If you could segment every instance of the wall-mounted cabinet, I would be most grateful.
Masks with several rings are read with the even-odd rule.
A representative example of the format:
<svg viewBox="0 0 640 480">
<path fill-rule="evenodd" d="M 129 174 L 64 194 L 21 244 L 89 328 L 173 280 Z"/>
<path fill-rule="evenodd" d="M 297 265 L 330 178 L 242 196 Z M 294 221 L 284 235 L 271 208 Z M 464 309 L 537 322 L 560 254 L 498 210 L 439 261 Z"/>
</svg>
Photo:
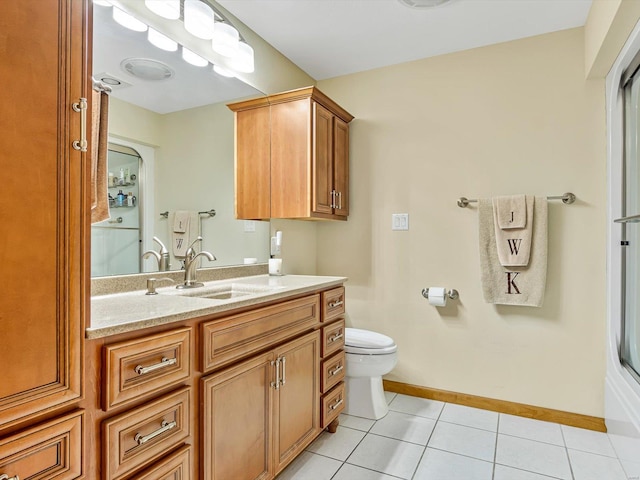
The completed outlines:
<svg viewBox="0 0 640 480">
<path fill-rule="evenodd" d="M 235 179 L 236 217 L 242 219 L 288 218 L 346 220 L 348 215 L 349 191 L 349 123 L 354 117 L 316 88 L 310 87 L 272 95 L 263 99 L 230 104 L 229 108 L 235 112 L 236 132 L 236 175 Z"/>
</svg>

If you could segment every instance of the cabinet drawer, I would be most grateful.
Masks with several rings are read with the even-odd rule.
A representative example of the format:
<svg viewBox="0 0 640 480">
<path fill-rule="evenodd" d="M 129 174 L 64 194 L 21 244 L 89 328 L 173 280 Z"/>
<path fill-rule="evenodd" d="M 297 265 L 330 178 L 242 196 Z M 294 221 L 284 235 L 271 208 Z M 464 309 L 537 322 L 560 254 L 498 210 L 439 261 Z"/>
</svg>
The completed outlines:
<svg viewBox="0 0 640 480">
<path fill-rule="evenodd" d="M 322 309 L 323 307 L 322 318 L 322 322 L 328 322 L 336 318 L 343 316 L 345 312 L 345 287 L 339 287 L 322 293 Z"/>
<path fill-rule="evenodd" d="M 136 399 L 149 395 L 164 388 L 178 384 L 188 379 L 191 373 L 190 357 L 191 331 L 190 327 L 136 339 L 126 341 L 104 347 L 104 372 L 103 376 L 105 383 L 103 398 L 103 409 L 107 411 Z"/>
<path fill-rule="evenodd" d="M 177 446 L 190 435 L 190 388 L 185 388 L 165 396 L 103 422 L 103 468 L 105 478 L 111 480 L 119 479 L 145 464 L 162 456 Z"/>
<path fill-rule="evenodd" d="M 130 480 L 191 480 L 193 478 L 193 471 L 191 447 L 187 445 L 183 447 L 178 451 L 165 459 L 154 464 L 154 466 L 131 478 Z"/>
<path fill-rule="evenodd" d="M 340 320 L 322 328 L 322 358 L 326 357 L 337 351 L 344 349 L 345 341 L 344 335 L 345 335 L 345 320 Z"/>
<path fill-rule="evenodd" d="M 313 295 L 308 297 L 254 310 L 247 313 L 203 323 L 203 367 L 204 371 L 220 366 L 250 355 L 271 345 L 313 328 L 319 324 L 320 312 L 319 295 Z"/>
<path fill-rule="evenodd" d="M 344 380 L 345 374 L 345 355 L 344 350 L 335 354 L 322 362 L 322 393 L 326 393 L 334 386 L 338 383 Z"/>
<path fill-rule="evenodd" d="M 83 428 L 84 412 L 77 412 L 43 424 L 0 440 L 0 476 L 6 475 L 10 478 L 64 480 L 79 478 L 82 474 L 83 442 L 82 434 Z"/>
<path fill-rule="evenodd" d="M 322 398 L 322 423 L 321 427 L 324 429 L 342 412 L 345 406 L 344 404 L 345 396 L 345 387 L 344 382 L 341 382 L 332 390 Z"/>
</svg>

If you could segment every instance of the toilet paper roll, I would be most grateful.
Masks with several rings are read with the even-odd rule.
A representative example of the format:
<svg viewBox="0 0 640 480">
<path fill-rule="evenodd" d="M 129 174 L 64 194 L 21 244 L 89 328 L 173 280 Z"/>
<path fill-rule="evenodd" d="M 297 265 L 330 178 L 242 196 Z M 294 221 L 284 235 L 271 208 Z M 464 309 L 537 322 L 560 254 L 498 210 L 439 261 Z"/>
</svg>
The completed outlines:
<svg viewBox="0 0 640 480">
<path fill-rule="evenodd" d="M 428 294 L 428 298 L 429 304 L 439 307 L 442 306 L 446 306 L 447 300 L 448 295 L 447 294 L 446 288 L 442 287 L 429 287 Z"/>
</svg>

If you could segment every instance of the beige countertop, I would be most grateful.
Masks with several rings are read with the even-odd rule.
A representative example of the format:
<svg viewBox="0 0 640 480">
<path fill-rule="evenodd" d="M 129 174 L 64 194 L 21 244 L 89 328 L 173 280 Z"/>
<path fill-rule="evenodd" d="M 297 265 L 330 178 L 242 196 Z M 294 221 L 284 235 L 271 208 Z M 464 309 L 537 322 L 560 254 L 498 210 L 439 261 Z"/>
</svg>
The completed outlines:
<svg viewBox="0 0 640 480">
<path fill-rule="evenodd" d="M 346 277 L 288 275 L 280 276 L 270 276 L 266 274 L 214 281 L 205 282 L 204 287 L 184 290 L 177 289 L 173 286 L 156 288 L 158 295 L 145 295 L 145 290 L 95 296 L 91 297 L 91 326 L 86 329 L 86 337 L 90 339 L 99 338 L 112 335 L 231 310 L 241 307 L 252 305 L 340 285 L 346 281 Z M 228 295 L 230 290 L 234 293 L 231 298 L 204 298 L 204 294 L 222 297 Z"/>
</svg>

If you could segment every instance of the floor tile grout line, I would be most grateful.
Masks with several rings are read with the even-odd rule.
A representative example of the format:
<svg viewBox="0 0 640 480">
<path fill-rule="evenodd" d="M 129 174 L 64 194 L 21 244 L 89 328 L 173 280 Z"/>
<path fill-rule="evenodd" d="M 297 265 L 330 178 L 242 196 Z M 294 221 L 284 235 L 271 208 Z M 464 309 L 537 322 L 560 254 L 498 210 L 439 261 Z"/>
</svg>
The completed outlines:
<svg viewBox="0 0 640 480">
<path fill-rule="evenodd" d="M 499 413 L 498 412 L 498 416 L 496 428 L 496 435 L 494 453 L 493 463 L 492 474 L 492 480 L 495 480 L 495 474 L 497 455 L 500 426 L 500 421 L 501 417 Z"/>
<path fill-rule="evenodd" d="M 565 432 L 560 425 L 560 430 L 564 446 L 566 456 L 569 467 L 571 478 L 573 480 L 575 480 L 575 476 L 573 471 L 573 467 L 570 456 L 569 455 L 569 451 L 567 443 L 565 436 Z"/>
</svg>

